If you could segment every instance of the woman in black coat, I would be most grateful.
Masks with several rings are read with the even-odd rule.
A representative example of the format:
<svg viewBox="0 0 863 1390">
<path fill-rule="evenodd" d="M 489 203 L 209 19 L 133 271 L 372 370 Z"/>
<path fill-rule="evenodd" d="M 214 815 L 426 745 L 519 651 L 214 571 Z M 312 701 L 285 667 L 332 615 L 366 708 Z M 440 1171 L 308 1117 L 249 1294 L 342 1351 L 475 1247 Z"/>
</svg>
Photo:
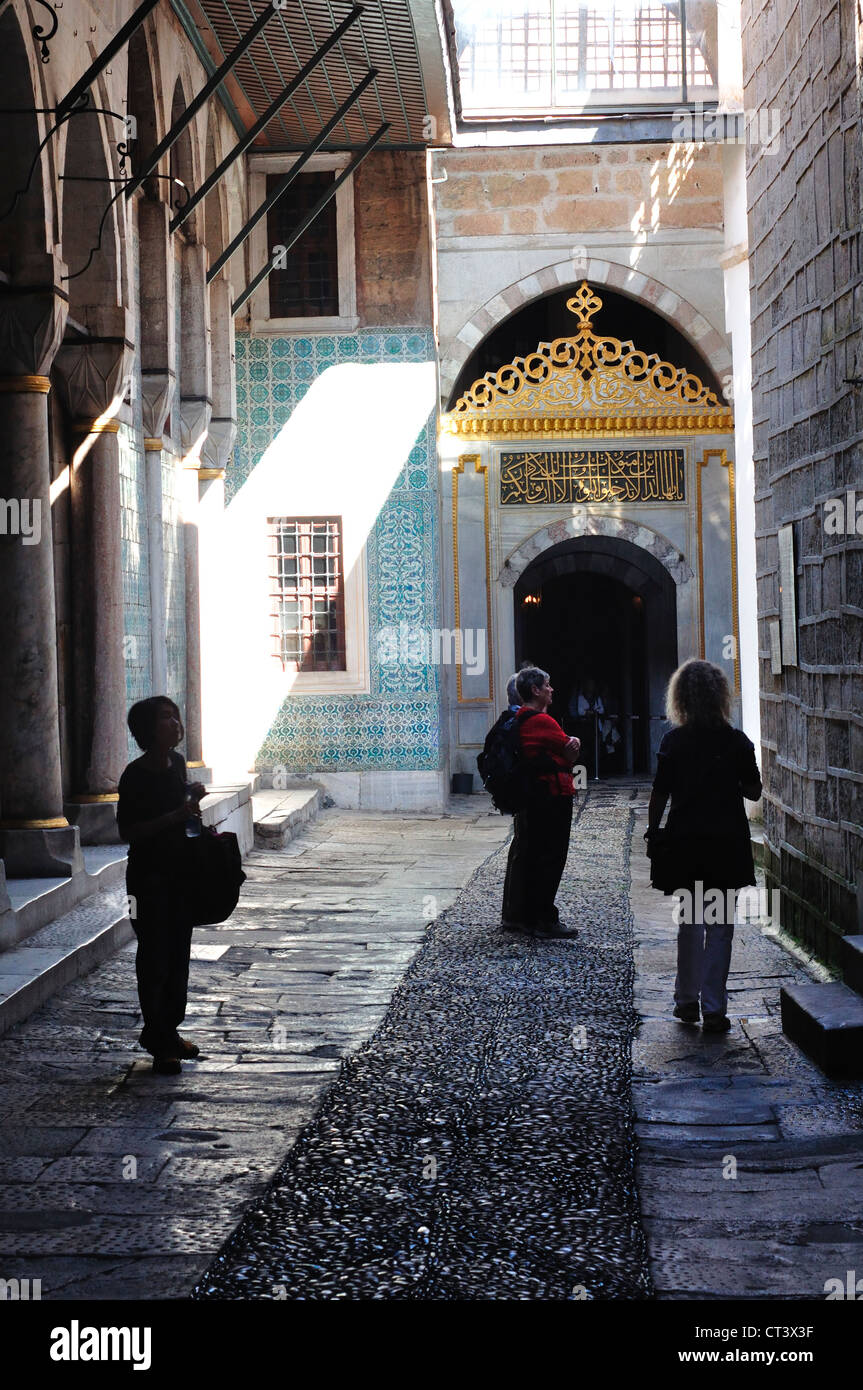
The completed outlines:
<svg viewBox="0 0 863 1390">
<path fill-rule="evenodd" d="M 730 722 L 731 691 L 722 669 L 704 660 L 688 660 L 672 676 L 667 692 L 667 718 L 676 726 L 664 736 L 658 752 L 656 775 L 650 801 L 646 838 L 652 862 L 652 884 L 667 894 L 680 894 L 675 920 L 679 923 L 674 1015 L 685 1022 L 696 1023 L 702 1014 L 704 1032 L 728 1031 L 726 986 L 731 954 L 736 890 L 755 884 L 749 825 L 743 798 L 756 801 L 763 791 L 753 743 Z M 672 803 L 664 831 L 659 826 L 669 797 Z"/>
</svg>

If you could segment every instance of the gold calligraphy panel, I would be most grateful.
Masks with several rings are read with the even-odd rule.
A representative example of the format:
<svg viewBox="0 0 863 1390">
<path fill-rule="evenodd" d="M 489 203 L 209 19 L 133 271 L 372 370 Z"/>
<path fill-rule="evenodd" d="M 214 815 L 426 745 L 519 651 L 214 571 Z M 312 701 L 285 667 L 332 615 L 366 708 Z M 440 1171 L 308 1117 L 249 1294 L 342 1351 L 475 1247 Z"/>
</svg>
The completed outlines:
<svg viewBox="0 0 863 1390">
<path fill-rule="evenodd" d="M 501 454 L 500 499 L 501 505 L 586 502 L 685 502 L 685 451 L 681 449 L 584 449 L 505 452 Z"/>
</svg>

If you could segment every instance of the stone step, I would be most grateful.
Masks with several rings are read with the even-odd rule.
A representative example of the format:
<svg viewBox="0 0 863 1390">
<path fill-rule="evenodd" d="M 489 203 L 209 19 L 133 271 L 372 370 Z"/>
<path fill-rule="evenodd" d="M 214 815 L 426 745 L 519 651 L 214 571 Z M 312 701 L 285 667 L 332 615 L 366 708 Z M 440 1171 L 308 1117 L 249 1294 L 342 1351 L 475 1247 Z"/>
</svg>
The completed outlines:
<svg viewBox="0 0 863 1390">
<path fill-rule="evenodd" d="M 323 792 L 318 786 L 289 787 L 283 790 L 267 789 L 256 792 L 252 799 L 254 823 L 254 847 L 261 849 L 282 849 L 312 819 L 316 817 L 323 804 Z"/>
<path fill-rule="evenodd" d="M 793 1041 L 829 1076 L 846 1078 L 863 1077 L 863 999 L 845 984 L 837 981 L 826 983 L 806 983 L 781 987 L 780 995 L 782 1030 Z"/>
<path fill-rule="evenodd" d="M 859 995 L 863 995 L 863 935 L 854 935 L 841 938 L 839 945 L 839 957 L 844 983 Z"/>
<path fill-rule="evenodd" d="M 93 893 L 18 945 L 0 953 L 0 1036 L 31 1013 L 71 980 L 88 973 L 112 955 L 134 935 L 126 909 L 125 883 L 121 882 Z"/>
<path fill-rule="evenodd" d="M 5 898 L 0 911 L 0 953 L 16 946 L 96 892 L 124 883 L 128 847 L 124 845 L 82 847 L 84 870 L 71 877 L 47 878 L 13 878 L 5 881 Z"/>
</svg>

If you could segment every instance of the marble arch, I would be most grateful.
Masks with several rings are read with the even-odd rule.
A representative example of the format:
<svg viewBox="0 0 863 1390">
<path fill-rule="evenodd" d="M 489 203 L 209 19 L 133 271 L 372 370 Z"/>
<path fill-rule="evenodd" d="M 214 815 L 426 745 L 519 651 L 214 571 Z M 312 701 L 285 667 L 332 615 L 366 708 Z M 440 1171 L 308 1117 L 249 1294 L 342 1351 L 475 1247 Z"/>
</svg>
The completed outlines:
<svg viewBox="0 0 863 1390">
<path fill-rule="evenodd" d="M 550 292 L 584 279 L 598 287 L 603 285 L 636 299 L 672 323 L 702 355 L 720 380 L 732 371 L 732 354 L 726 338 L 690 302 L 658 280 L 623 264 L 589 256 L 586 267 L 575 268 L 571 257 L 540 269 L 504 288 L 482 305 L 441 351 L 441 388 L 444 399 L 448 398 L 462 368 L 472 353 L 496 326 L 529 303 Z"/>
<path fill-rule="evenodd" d="M 511 551 L 500 568 L 498 579 L 504 588 L 513 588 L 529 564 L 546 550 L 567 540 L 588 536 L 605 536 L 626 541 L 646 551 L 661 563 L 679 588 L 694 579 L 694 574 L 682 553 L 664 536 L 639 522 L 628 521 L 617 517 L 579 512 L 567 519 L 554 521 L 536 531 Z"/>
</svg>

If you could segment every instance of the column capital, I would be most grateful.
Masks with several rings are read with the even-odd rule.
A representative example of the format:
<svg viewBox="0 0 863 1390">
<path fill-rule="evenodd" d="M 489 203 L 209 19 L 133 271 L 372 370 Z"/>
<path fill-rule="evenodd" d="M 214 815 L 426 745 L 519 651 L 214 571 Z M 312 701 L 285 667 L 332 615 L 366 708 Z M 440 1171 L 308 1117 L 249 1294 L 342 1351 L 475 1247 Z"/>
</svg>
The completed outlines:
<svg viewBox="0 0 863 1390">
<path fill-rule="evenodd" d="M 202 468 L 208 470 L 224 471 L 230 459 L 237 430 L 236 419 L 214 416 L 210 421 L 207 435 L 201 451 L 201 460 Z"/>
<path fill-rule="evenodd" d="M 174 371 L 167 367 L 161 368 L 150 367 L 142 369 L 141 378 L 143 428 L 146 439 L 159 440 L 158 448 L 162 448 L 161 439 L 173 399 L 176 380 Z"/>
<path fill-rule="evenodd" d="M 89 325 L 90 336 L 64 341 L 57 352 L 56 363 L 61 389 L 70 414 L 78 421 L 86 422 L 89 430 L 114 404 L 118 406 L 133 359 L 133 324 L 131 311 L 121 307 L 113 306 L 93 311 Z"/>
<path fill-rule="evenodd" d="M 0 377 L 32 380 L 47 377 L 63 336 L 68 310 L 68 297 L 62 286 L 62 278 L 66 271 L 65 264 L 53 253 L 29 253 L 17 257 L 10 285 L 3 297 L 3 312 L 0 318 Z"/>
</svg>

